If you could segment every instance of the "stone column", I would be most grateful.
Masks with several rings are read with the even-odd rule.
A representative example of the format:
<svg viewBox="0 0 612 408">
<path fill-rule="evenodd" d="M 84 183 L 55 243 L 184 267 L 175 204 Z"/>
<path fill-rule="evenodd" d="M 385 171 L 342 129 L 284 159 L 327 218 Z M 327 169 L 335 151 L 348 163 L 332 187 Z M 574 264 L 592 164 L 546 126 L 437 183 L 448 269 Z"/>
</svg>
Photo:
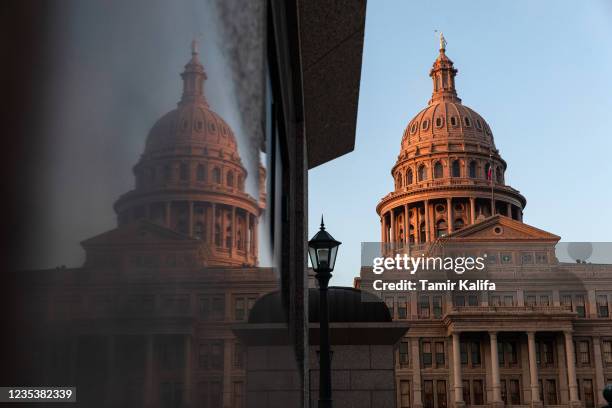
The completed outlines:
<svg viewBox="0 0 612 408">
<path fill-rule="evenodd" d="M 489 332 L 490 342 L 490 350 L 491 372 L 492 392 L 493 396 L 492 407 L 503 407 L 503 402 L 501 396 L 500 374 L 499 367 L 499 358 L 498 351 L 497 332 Z"/>
<path fill-rule="evenodd" d="M 510 218 L 512 218 L 512 207 L 511 203 L 507 203 L 507 216 Z"/>
<path fill-rule="evenodd" d="M 578 397 L 576 376 L 574 347 L 572 333 L 570 330 L 565 330 L 564 333 L 565 343 L 566 359 L 568 380 L 568 384 L 570 401 L 569 400 L 570 406 L 581 406 L 581 404 Z"/>
<path fill-rule="evenodd" d="M 236 207 L 232 206 L 232 211 L 231 232 L 231 240 L 230 253 L 232 253 L 233 252 L 236 245 Z"/>
<path fill-rule="evenodd" d="M 600 336 L 593 336 L 592 340 L 593 342 L 593 352 L 594 356 L 595 370 L 596 384 L 594 388 L 597 396 L 595 400 L 596 404 L 602 406 L 607 405 L 606 401 L 603 397 L 603 391 L 606 385 L 603 370 L 603 360 L 601 351 Z"/>
<path fill-rule="evenodd" d="M 460 344 L 460 334 L 457 332 L 453 332 L 452 335 L 453 366 L 454 397 L 454 402 L 455 408 L 458 408 L 466 406 L 463 400 L 463 391 L 462 374 L 461 367 Z"/>
<path fill-rule="evenodd" d="M 185 358 L 184 367 L 185 371 L 184 376 L 184 396 L 183 396 L 185 407 L 191 407 L 192 401 L 192 364 L 193 360 L 192 353 L 192 337 L 190 334 L 186 334 L 184 341 L 184 352 Z"/>
<path fill-rule="evenodd" d="M 452 201 L 451 197 L 446 199 L 447 211 L 447 224 L 448 234 L 452 233 L 453 231 L 453 220 L 452 205 Z"/>
<path fill-rule="evenodd" d="M 212 202 L 211 213 L 211 219 L 209 231 L 210 240 L 211 246 L 214 246 L 214 241 L 216 225 L 216 204 Z"/>
<path fill-rule="evenodd" d="M 539 390 L 538 375 L 538 370 L 536 358 L 535 332 L 531 331 L 527 332 L 528 343 L 529 365 L 530 378 L 531 400 L 531 407 L 541 407 L 542 403 L 540 400 Z"/>
<path fill-rule="evenodd" d="M 391 229 L 389 242 L 391 243 L 395 243 L 396 241 L 396 222 L 395 218 L 394 209 L 389 210 L 390 218 L 390 225 Z"/>
<path fill-rule="evenodd" d="M 143 401 L 146 408 L 152 407 L 156 399 L 152 394 L 154 389 L 153 383 L 154 381 L 153 373 L 154 353 L 154 336 L 150 334 L 146 336 L 145 345 L 145 368 L 143 388 L 144 394 Z"/>
<path fill-rule="evenodd" d="M 384 212 L 381 216 L 380 223 L 381 221 L 381 243 L 384 243 L 385 241 L 385 233 L 386 223 L 385 216 Z"/>
<path fill-rule="evenodd" d="M 424 203 L 424 210 L 425 224 L 426 242 L 430 242 L 430 229 L 429 204 L 429 200 L 425 200 Z"/>
<path fill-rule="evenodd" d="M 259 237 L 258 230 L 258 217 L 254 215 L 253 243 L 254 247 L 253 248 L 253 256 L 256 260 L 258 256 L 258 235 Z"/>
<path fill-rule="evenodd" d="M 413 399 L 412 408 L 423 408 L 422 397 L 421 391 L 422 392 L 420 359 L 419 338 L 411 338 L 411 354 L 412 368 L 413 376 L 412 374 L 413 390 Z"/>
<path fill-rule="evenodd" d="M 410 241 L 408 240 L 410 239 L 409 234 L 409 229 L 410 225 L 409 220 L 409 208 L 408 204 L 405 204 L 404 209 L 404 239 L 407 246 L 408 246 Z"/>
<path fill-rule="evenodd" d="M 223 341 L 224 347 L 223 377 L 223 407 L 232 407 L 232 384 L 231 379 L 232 361 L 231 346 L 230 341 Z"/>
<path fill-rule="evenodd" d="M 171 226 L 171 202 L 169 201 L 165 203 L 165 226 L 168 228 L 172 227 Z"/>
<path fill-rule="evenodd" d="M 420 226 L 421 222 L 420 209 L 417 207 L 415 207 L 416 213 L 415 212 L 416 231 L 415 230 L 416 238 L 416 242 L 417 244 L 421 242 L 423 238 L 420 234 L 421 232 Z"/>
<path fill-rule="evenodd" d="M 193 236 L 194 213 L 194 205 L 193 201 L 188 201 L 188 234 L 189 236 Z"/>
<path fill-rule="evenodd" d="M 474 196 L 469 198 L 470 202 L 470 220 L 471 224 L 474 224 L 476 219 L 476 213 L 475 200 Z"/>
</svg>

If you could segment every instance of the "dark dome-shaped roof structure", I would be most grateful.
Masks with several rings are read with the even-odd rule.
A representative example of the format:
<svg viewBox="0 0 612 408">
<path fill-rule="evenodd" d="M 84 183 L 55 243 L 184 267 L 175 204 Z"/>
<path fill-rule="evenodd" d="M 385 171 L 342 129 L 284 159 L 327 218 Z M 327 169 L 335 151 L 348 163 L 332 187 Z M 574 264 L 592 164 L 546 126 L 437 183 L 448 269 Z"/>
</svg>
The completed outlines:
<svg viewBox="0 0 612 408">
<path fill-rule="evenodd" d="M 392 322 L 388 308 L 383 301 L 373 294 L 349 287 L 328 287 L 329 322 Z M 283 323 L 287 321 L 279 290 L 265 295 L 256 302 L 249 315 L 249 323 Z M 309 288 L 309 323 L 319 322 L 319 288 Z"/>
</svg>

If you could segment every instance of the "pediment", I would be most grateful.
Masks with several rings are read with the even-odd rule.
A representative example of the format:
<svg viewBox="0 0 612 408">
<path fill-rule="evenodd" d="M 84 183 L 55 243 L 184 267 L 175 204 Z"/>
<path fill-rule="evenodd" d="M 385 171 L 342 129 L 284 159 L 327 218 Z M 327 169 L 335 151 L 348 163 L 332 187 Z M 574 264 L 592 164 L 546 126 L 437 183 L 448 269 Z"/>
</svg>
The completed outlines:
<svg viewBox="0 0 612 408">
<path fill-rule="evenodd" d="M 560 237 L 556 235 L 502 215 L 494 215 L 460 230 L 452 233 L 445 237 L 445 240 L 472 241 L 487 241 L 491 242 L 502 241 L 526 241 L 555 242 L 559 241 Z"/>
<path fill-rule="evenodd" d="M 154 244 L 184 242 L 197 242 L 198 240 L 165 227 L 145 220 L 140 220 L 116 228 L 80 242 L 84 248 L 95 246 L 135 245 L 144 244 Z"/>
</svg>

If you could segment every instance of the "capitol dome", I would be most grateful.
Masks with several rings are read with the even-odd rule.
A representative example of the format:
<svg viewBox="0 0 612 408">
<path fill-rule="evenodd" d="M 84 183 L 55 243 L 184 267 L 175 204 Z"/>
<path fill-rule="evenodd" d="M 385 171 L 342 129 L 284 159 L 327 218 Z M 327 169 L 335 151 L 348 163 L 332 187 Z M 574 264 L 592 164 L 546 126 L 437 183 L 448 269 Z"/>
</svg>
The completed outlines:
<svg viewBox="0 0 612 408">
<path fill-rule="evenodd" d="M 417 113 L 409 122 L 402 135 L 400 151 L 391 172 L 394 182 L 394 190 L 381 199 L 376 209 L 381 218 L 382 242 L 403 244 L 421 244 L 428 243 L 492 215 L 501 214 L 520 221 L 527 201 L 520 193 L 506 183 L 505 174 L 508 167 L 495 145 L 491 127 L 481 115 L 463 104 L 456 91 L 455 78 L 458 71 L 446 53 L 446 42 L 441 35 L 439 54 L 429 73 L 433 83 L 433 92 L 426 108 Z"/>
</svg>

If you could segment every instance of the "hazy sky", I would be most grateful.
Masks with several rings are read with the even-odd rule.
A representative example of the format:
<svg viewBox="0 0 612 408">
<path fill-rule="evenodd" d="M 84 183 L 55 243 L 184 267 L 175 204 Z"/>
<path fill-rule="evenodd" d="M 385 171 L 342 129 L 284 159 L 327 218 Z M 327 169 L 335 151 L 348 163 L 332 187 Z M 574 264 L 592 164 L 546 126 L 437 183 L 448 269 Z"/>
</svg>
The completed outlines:
<svg viewBox="0 0 612 408">
<path fill-rule="evenodd" d="M 606 0 L 576 1 L 425 1 L 368 1 L 365 39 L 355 152 L 309 171 L 309 216 L 310 236 L 318 229 L 321 212 L 325 214 L 328 231 L 342 242 L 332 284 L 350 285 L 359 272 L 361 242 L 380 240 L 380 226 L 375 206 L 393 187 L 390 171 L 398 155 L 402 133 L 410 119 L 425 106 L 431 95 L 431 82 L 428 72 L 437 55 L 438 43 L 434 30 L 442 30 L 448 42 L 447 53 L 459 71 L 456 81 L 459 97 L 487 120 L 493 131 L 496 145 L 508 165 L 505 181 L 527 197 L 524 222 L 562 236 L 565 241 L 608 241 L 612 223 L 609 211 L 612 207 L 612 166 L 609 161 L 612 143 L 612 3 Z"/>
</svg>

